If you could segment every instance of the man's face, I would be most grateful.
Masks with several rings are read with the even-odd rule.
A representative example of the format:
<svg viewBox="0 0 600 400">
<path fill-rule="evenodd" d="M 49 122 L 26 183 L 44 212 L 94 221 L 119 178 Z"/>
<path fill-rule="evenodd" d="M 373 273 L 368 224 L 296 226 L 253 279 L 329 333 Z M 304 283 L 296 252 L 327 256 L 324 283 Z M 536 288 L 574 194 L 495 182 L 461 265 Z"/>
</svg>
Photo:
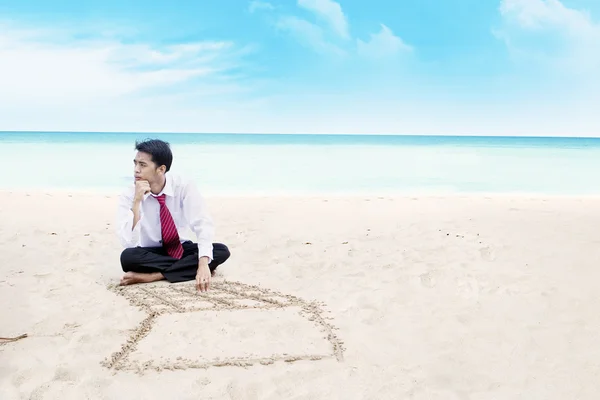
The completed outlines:
<svg viewBox="0 0 600 400">
<path fill-rule="evenodd" d="M 137 152 L 137 153 L 134 159 L 134 177 L 136 181 L 141 180 L 146 180 L 150 183 L 157 181 L 159 174 L 157 167 L 153 161 L 151 155 L 147 153 L 141 152 Z"/>
</svg>

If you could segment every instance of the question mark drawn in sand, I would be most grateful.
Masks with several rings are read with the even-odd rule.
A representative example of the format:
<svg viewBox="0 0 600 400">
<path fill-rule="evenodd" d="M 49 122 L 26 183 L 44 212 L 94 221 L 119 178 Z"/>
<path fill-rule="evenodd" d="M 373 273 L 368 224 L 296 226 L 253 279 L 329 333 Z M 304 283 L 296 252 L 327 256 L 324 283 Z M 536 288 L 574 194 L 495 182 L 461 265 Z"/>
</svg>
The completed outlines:
<svg viewBox="0 0 600 400">
<path fill-rule="evenodd" d="M 197 293 L 193 283 L 165 284 L 161 283 L 129 286 L 110 286 L 109 290 L 125 297 L 133 305 L 143 309 L 149 314 L 132 333 L 121 349 L 102 362 L 103 366 L 116 370 L 132 370 L 142 374 L 146 369 L 167 370 L 229 366 L 247 367 L 258 364 L 266 365 L 281 361 L 286 362 L 332 359 L 343 361 L 343 343 L 333 331 L 337 329 L 327 321 L 318 303 L 305 301 L 294 296 L 283 294 L 255 286 L 232 281 L 213 281 L 210 292 Z M 183 313 L 218 312 L 214 318 L 216 323 L 228 311 L 238 312 L 244 310 L 257 311 L 266 310 L 267 322 L 279 318 L 271 313 L 294 309 L 298 310 L 297 315 L 304 318 L 303 323 L 309 321 L 319 330 L 312 335 L 320 332 L 325 334 L 320 346 L 322 350 L 324 343 L 328 350 L 314 353 L 288 354 L 284 352 L 263 357 L 259 355 L 219 357 L 202 360 L 191 360 L 186 357 L 189 347 L 194 347 L 194 342 L 183 349 L 183 355 L 173 360 L 134 360 L 131 354 L 139 353 L 140 342 L 150 334 L 161 318 L 175 317 Z M 174 337 L 179 347 L 186 337 L 182 332 L 172 332 L 177 326 L 177 321 L 171 319 L 166 326 L 170 330 L 168 338 Z M 189 330 L 191 323 L 186 314 L 179 323 Z M 234 338 L 242 347 L 246 338 Z M 257 329 L 263 323 L 259 323 L 249 329 Z M 303 334 L 290 338 L 295 341 Z M 209 328 L 201 326 L 200 330 Z M 254 331 L 250 336 L 256 337 Z M 197 341 L 202 344 L 203 338 Z"/>
</svg>

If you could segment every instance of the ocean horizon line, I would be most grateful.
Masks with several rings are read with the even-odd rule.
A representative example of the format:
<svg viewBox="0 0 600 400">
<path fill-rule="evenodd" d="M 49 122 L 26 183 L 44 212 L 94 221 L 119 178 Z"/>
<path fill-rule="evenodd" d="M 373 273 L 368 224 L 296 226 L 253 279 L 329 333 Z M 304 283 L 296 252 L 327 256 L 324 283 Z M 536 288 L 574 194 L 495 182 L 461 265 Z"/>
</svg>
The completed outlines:
<svg viewBox="0 0 600 400">
<path fill-rule="evenodd" d="M 493 139 L 585 139 L 600 140 L 600 133 L 596 136 L 558 135 L 544 135 L 528 134 L 524 135 L 470 134 L 446 134 L 442 133 L 432 134 L 392 133 L 331 133 L 327 132 L 315 133 L 306 132 L 302 133 L 276 132 L 208 132 L 196 131 L 192 132 L 188 131 L 137 131 L 113 130 L 107 131 L 85 130 L 0 130 L 0 134 L 88 134 L 95 135 L 99 134 L 148 135 L 187 135 L 210 136 L 301 136 L 312 137 L 316 136 L 323 137 L 393 137 L 416 138 L 470 138 Z"/>
</svg>

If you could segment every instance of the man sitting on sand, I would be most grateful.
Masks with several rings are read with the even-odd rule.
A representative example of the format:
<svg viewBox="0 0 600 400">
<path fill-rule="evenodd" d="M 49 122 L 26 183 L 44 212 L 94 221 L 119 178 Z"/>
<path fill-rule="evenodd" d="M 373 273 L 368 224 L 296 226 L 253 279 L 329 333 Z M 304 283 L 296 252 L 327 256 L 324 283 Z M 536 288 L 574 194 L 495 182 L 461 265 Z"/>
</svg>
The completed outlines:
<svg viewBox="0 0 600 400">
<path fill-rule="evenodd" d="M 212 242 L 214 233 L 214 226 L 211 218 L 208 214 L 203 198 L 193 183 L 167 173 L 170 169 L 173 157 L 169 144 L 160 140 L 149 140 L 135 143 L 137 152 L 134 161 L 134 173 L 135 183 L 119 197 L 117 230 L 120 242 L 125 248 L 120 257 L 122 269 L 126 272 L 121 281 L 121 285 L 152 282 L 164 279 L 172 283 L 196 279 L 196 288 L 200 291 L 207 291 L 210 285 L 211 277 L 217 267 L 228 259 L 230 255 L 229 249 L 224 244 Z M 187 240 L 181 239 L 179 234 L 187 225 L 197 236 L 197 243 Z"/>
</svg>

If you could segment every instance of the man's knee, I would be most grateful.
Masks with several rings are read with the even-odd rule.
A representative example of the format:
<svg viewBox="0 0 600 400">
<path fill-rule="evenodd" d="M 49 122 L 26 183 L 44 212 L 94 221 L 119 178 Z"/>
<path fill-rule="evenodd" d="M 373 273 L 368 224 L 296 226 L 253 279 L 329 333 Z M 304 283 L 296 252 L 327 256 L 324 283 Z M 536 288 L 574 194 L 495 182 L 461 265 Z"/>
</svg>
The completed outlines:
<svg viewBox="0 0 600 400">
<path fill-rule="evenodd" d="M 213 246 L 214 255 L 214 259 L 220 264 L 224 263 L 230 256 L 231 254 L 229 249 L 225 244 L 219 243 L 215 243 Z"/>
<path fill-rule="evenodd" d="M 127 248 L 122 251 L 120 258 L 120 261 L 123 271 L 126 272 L 130 271 L 132 266 L 136 265 L 138 260 L 138 252 L 136 248 Z"/>
</svg>

